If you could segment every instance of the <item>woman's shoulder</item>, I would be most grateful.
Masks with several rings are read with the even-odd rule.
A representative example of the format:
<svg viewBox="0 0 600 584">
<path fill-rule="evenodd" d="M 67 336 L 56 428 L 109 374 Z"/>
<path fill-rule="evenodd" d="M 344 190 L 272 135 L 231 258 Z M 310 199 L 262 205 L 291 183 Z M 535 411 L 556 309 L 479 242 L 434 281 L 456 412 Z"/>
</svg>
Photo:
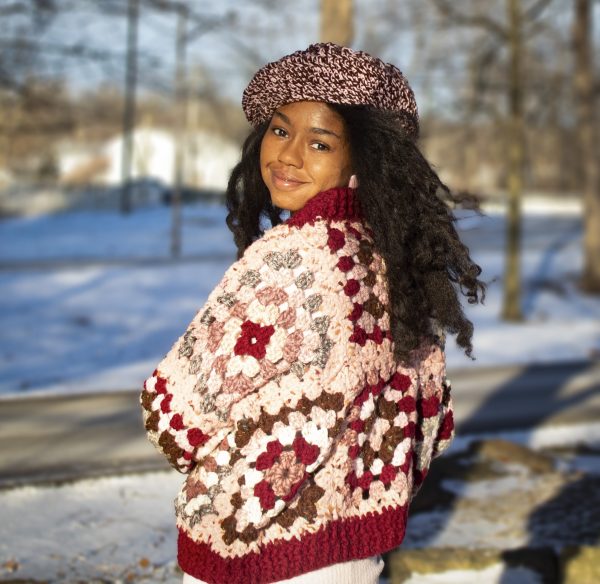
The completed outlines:
<svg viewBox="0 0 600 584">
<path fill-rule="evenodd" d="M 285 247 L 296 245 L 325 250 L 329 252 L 340 250 L 344 245 L 347 239 L 373 244 L 373 232 L 364 220 L 350 219 L 335 220 L 324 218 L 319 218 L 315 221 L 297 225 L 287 222 L 282 223 L 267 230 L 262 237 L 253 242 L 247 249 L 248 251 L 253 247 L 262 248 L 266 246 Z"/>
<path fill-rule="evenodd" d="M 325 229 L 324 222 L 318 222 L 315 224 L 307 224 L 297 227 L 286 222 L 284 222 L 273 227 L 265 231 L 264 235 L 255 241 L 246 249 L 249 250 L 254 247 L 262 250 L 267 247 L 278 248 L 288 248 L 293 246 L 306 247 L 324 248 L 326 241 L 324 238 Z"/>
<path fill-rule="evenodd" d="M 345 238 L 346 228 L 341 224 L 322 221 L 318 221 L 313 224 L 306 224 L 298 227 L 284 223 L 275 226 L 265 232 L 263 236 L 253 242 L 245 251 L 243 257 L 251 261 L 267 255 L 277 258 L 281 254 L 292 254 L 296 252 L 305 257 L 313 256 L 323 261 L 332 255 L 342 247 L 342 242 Z"/>
<path fill-rule="evenodd" d="M 299 227 L 283 223 L 267 230 L 263 236 L 252 243 L 245 251 L 242 257 L 231 267 L 230 276 L 235 275 L 244 279 L 251 278 L 255 281 L 276 283 L 280 286 L 301 276 L 302 284 L 314 288 L 326 289 L 339 295 L 345 287 L 352 286 L 372 272 L 364 283 L 371 287 L 378 282 L 380 287 L 384 285 L 381 279 L 385 270 L 383 259 L 377 253 L 367 226 L 359 222 L 319 220 Z"/>
</svg>

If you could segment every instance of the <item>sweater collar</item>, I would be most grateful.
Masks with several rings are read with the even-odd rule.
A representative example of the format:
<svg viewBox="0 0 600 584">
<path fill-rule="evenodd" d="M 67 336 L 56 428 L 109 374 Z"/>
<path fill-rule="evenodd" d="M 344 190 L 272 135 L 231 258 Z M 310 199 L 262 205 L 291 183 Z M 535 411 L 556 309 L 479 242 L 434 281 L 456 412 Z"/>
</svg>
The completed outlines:
<svg viewBox="0 0 600 584">
<path fill-rule="evenodd" d="M 359 201 L 356 193 L 356 189 L 348 187 L 339 187 L 322 191 L 317 194 L 307 201 L 305 205 L 292 216 L 289 217 L 284 223 L 291 226 L 301 227 L 307 223 L 313 224 L 317 218 L 333 220 L 357 220 L 363 217 Z"/>
</svg>

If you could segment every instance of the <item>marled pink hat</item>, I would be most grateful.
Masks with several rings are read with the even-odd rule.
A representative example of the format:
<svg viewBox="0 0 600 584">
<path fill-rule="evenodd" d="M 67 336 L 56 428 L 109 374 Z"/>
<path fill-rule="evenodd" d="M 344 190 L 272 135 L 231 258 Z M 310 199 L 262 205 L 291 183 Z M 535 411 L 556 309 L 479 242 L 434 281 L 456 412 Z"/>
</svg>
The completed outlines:
<svg viewBox="0 0 600 584">
<path fill-rule="evenodd" d="M 392 65 L 361 51 L 357 51 L 331 43 L 311 44 L 306 50 L 297 51 L 278 60 L 267 64 L 258 71 L 243 92 L 242 107 L 249 122 L 255 127 L 271 118 L 275 110 L 282 105 L 298 101 L 319 101 L 342 104 L 357 105 L 363 104 L 398 113 L 399 121 L 413 139 L 417 137 L 419 129 L 418 111 L 413 91 L 401 71 Z"/>
</svg>

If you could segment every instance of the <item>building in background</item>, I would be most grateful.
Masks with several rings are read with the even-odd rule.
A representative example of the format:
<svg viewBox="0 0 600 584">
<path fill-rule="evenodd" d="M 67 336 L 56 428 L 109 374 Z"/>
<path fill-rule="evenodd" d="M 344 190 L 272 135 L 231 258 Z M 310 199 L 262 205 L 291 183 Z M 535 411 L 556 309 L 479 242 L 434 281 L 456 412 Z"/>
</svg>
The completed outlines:
<svg viewBox="0 0 600 584">
<path fill-rule="evenodd" d="M 216 190 L 225 190 L 230 172 L 239 159 L 240 153 L 239 147 L 236 143 L 221 136 L 204 131 L 199 131 L 188 137 L 184 175 L 186 185 L 199 189 Z M 121 154 L 123 146 L 123 135 L 117 135 L 106 143 L 85 149 L 71 143 L 60 152 L 58 161 L 60 182 L 67 185 L 88 184 L 108 186 L 115 186 L 121 183 Z M 155 179 L 169 186 L 173 181 L 174 173 L 175 139 L 172 133 L 159 128 L 138 128 L 133 132 L 134 154 L 132 162 L 132 179 Z"/>
</svg>

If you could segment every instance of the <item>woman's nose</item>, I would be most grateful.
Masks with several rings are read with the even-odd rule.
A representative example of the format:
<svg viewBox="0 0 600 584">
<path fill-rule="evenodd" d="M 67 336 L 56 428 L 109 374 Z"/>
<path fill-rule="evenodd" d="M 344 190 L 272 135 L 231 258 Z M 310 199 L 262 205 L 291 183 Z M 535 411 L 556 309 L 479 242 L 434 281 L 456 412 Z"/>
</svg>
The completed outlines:
<svg viewBox="0 0 600 584">
<path fill-rule="evenodd" d="M 291 139 L 282 144 L 279 153 L 278 160 L 283 163 L 294 166 L 298 168 L 302 167 L 302 156 L 300 146 L 297 140 Z"/>
</svg>

